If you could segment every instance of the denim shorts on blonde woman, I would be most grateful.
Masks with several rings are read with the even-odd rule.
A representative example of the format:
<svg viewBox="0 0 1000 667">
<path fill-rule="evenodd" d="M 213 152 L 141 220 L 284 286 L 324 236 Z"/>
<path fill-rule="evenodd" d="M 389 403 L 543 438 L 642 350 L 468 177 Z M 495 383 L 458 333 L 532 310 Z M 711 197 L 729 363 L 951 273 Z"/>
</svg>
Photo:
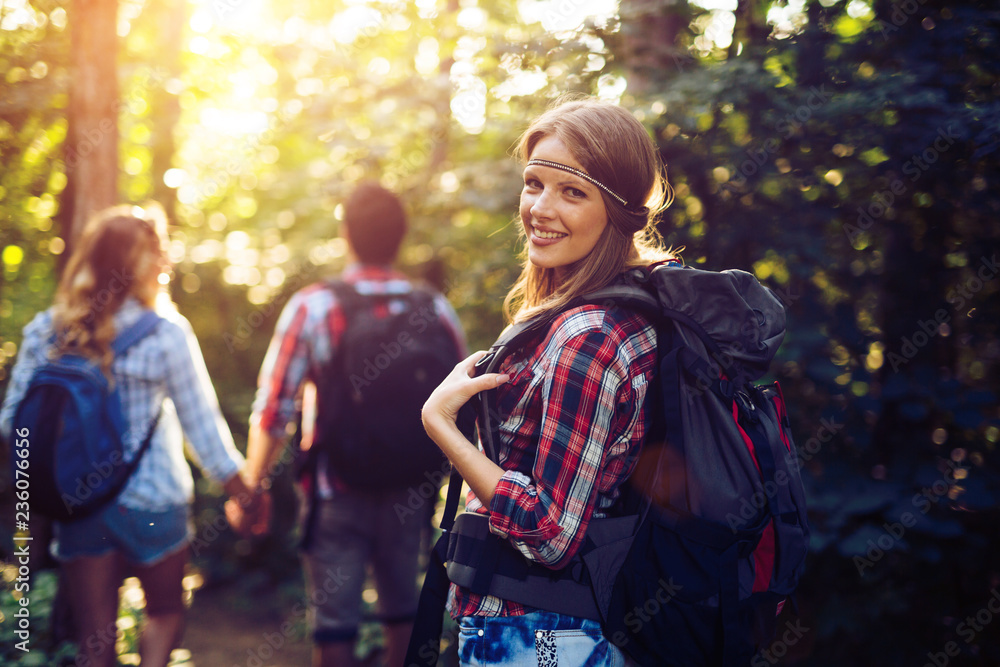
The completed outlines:
<svg viewBox="0 0 1000 667">
<path fill-rule="evenodd" d="M 190 508 L 185 505 L 158 511 L 139 510 L 113 503 L 92 515 L 77 521 L 56 524 L 55 539 L 52 551 L 57 560 L 66 561 L 81 557 L 91 557 L 104 555 L 113 551 L 120 551 L 128 562 L 146 566 L 154 565 L 187 545 L 193 534 Z"/>
<path fill-rule="evenodd" d="M 604 637 L 597 622 L 539 610 L 525 615 L 500 617 L 466 616 L 459 620 L 459 658 L 462 666 L 499 665 L 514 667 L 623 667 L 627 664 L 621 651 Z"/>
</svg>

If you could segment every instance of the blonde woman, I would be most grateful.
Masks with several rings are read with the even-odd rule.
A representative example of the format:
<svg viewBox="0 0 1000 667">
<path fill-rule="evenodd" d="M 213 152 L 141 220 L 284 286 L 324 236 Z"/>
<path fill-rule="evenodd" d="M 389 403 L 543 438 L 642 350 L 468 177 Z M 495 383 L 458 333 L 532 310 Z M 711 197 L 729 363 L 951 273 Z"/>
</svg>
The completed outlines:
<svg viewBox="0 0 1000 667">
<path fill-rule="evenodd" d="M 78 633 L 78 662 L 96 667 L 117 665 L 115 642 L 119 587 L 127 565 L 139 576 L 145 596 L 145 619 L 140 648 L 143 667 L 164 667 L 181 637 L 184 616 L 182 582 L 191 536 L 190 506 L 194 484 L 182 449 L 185 436 L 205 474 L 223 483 L 228 494 L 252 505 L 248 524 L 260 519 L 264 502 L 250 494 L 239 473 L 244 464 L 223 418 L 197 342 L 188 321 L 173 308 L 163 289 L 168 280 L 166 219 L 158 205 L 144 207 L 118 206 L 101 212 L 88 221 L 58 285 L 55 304 L 28 323 L 0 415 L 0 431 L 8 439 L 14 427 L 14 412 L 36 368 L 50 358 L 70 351 L 96 359 L 118 389 L 126 422 L 126 459 L 134 455 L 151 423 L 160 414 L 147 452 L 117 499 L 92 516 L 56 525 L 53 551 L 65 572 Z M 116 359 L 110 347 L 116 337 L 152 308 L 163 318 L 152 332 Z"/>
<path fill-rule="evenodd" d="M 422 411 L 425 428 L 472 488 L 466 511 L 489 515 L 489 531 L 511 543 L 525 557 L 555 570 L 567 564 L 582 546 L 590 519 L 603 517 L 619 495 L 619 488 L 634 469 L 645 430 L 644 398 L 656 359 L 656 335 L 653 326 L 636 312 L 593 305 L 565 309 L 574 298 L 608 285 L 629 268 L 674 258 L 656 244 L 651 215 L 663 206 L 665 183 L 658 155 L 646 130 L 628 111 L 609 103 L 586 99 L 560 103 L 536 119 L 521 138 L 518 151 L 524 166 L 519 212 L 525 247 L 523 272 L 504 302 L 509 320 L 517 323 L 548 311 L 560 313 L 533 348 L 509 358 L 498 373 L 471 378 L 482 351 L 463 361 L 429 398 Z M 622 651 L 603 636 L 598 622 L 474 593 L 453 583 L 449 611 L 459 624 L 459 654 L 462 665 L 557 664 L 614 666 L 626 664 Z M 454 424 L 459 410 L 475 393 L 496 387 L 502 420 L 497 463 L 487 458 Z"/>
</svg>

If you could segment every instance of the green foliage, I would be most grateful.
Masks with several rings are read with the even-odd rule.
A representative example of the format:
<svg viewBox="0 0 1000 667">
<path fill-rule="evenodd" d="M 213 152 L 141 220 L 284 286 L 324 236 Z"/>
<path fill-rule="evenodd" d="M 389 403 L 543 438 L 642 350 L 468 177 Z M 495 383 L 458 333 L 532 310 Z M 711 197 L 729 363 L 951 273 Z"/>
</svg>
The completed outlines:
<svg viewBox="0 0 1000 667">
<path fill-rule="evenodd" d="M 9 566 L 3 569 L 3 586 L 0 590 L 0 660 L 6 665 L 16 665 L 20 667 L 61 665 L 70 663 L 75 655 L 75 645 L 70 642 L 57 643 L 53 636 L 51 626 L 52 608 L 56 593 L 57 577 L 53 571 L 44 571 L 33 574 L 29 580 L 18 582 L 17 567 Z M 25 617 L 28 622 L 27 628 L 21 628 L 20 620 Z M 19 602 L 26 596 L 30 603 L 25 606 Z M 26 631 L 28 636 L 16 634 L 18 630 Z M 23 616 L 26 608 L 28 616 Z"/>
<path fill-rule="evenodd" d="M 663 220 L 665 238 L 686 247 L 689 261 L 751 269 L 777 289 L 788 305 L 789 334 L 779 353 L 779 376 L 791 401 L 810 492 L 814 555 L 800 600 L 817 628 L 807 665 L 835 665 L 907 660 L 916 664 L 958 638 L 963 664 L 993 664 L 995 627 L 966 642 L 960 620 L 984 605 L 997 578 L 995 531 L 989 530 L 1000 489 L 997 321 L 996 228 L 997 180 L 995 101 L 983 92 L 1000 84 L 995 63 L 1000 25 L 982 2 L 957 7 L 928 2 L 881 6 L 845 31 L 842 5 L 808 7 L 810 23 L 794 38 L 748 46 L 739 58 L 692 63 L 683 73 L 663 66 L 648 98 L 635 98 L 656 132 L 678 198 Z M 908 19 L 892 18 L 901 6 L 914 9 Z"/>
<path fill-rule="evenodd" d="M 1000 243 L 997 147 L 1000 143 L 1000 25 L 989 1 L 807 2 L 799 14 L 785 2 L 740 2 L 733 45 L 719 22 L 729 13 L 686 3 L 621 2 L 618 16 L 576 22 L 555 3 L 531 21 L 510 3 L 372 2 L 365 5 L 303 1 L 191 5 L 190 16 L 152 8 L 154 3 L 122 3 L 131 28 L 122 42 L 122 191 L 128 199 L 176 196 L 173 296 L 198 333 L 228 423 L 242 444 L 261 360 L 280 310 L 294 291 L 345 266 L 339 204 L 355 182 L 376 178 L 403 194 L 413 226 L 401 259 L 402 270 L 440 286 L 457 307 L 473 349 L 487 347 L 503 325 L 498 304 L 518 272 L 516 208 L 520 170 L 508 153 L 527 121 L 561 91 L 619 93 L 657 140 L 676 198 L 659 223 L 662 234 L 694 265 L 752 270 L 783 297 L 790 325 L 774 371 L 786 390 L 810 491 L 813 553 L 800 601 L 810 633 L 788 658 L 812 665 L 919 663 L 956 640 L 962 652 L 951 664 L 997 664 L 996 623 L 966 641 L 961 620 L 985 606 L 1000 574 L 996 564 L 1000 420 L 999 282 L 992 267 Z M 16 350 L 21 325 L 51 300 L 60 248 L 57 205 L 63 188 L 67 36 L 59 2 L 35 2 L 36 24 L 0 30 L 0 143 L 0 249 L 3 259 L 0 346 L 0 386 Z M 195 528 L 207 543 L 195 560 L 210 581 L 246 580 L 296 596 L 295 496 L 287 473 L 276 480 L 279 522 L 271 538 L 251 544 L 220 527 L 220 488 L 199 477 Z M 171 46 L 159 28 L 172 19 L 187 25 L 181 44 Z"/>
</svg>

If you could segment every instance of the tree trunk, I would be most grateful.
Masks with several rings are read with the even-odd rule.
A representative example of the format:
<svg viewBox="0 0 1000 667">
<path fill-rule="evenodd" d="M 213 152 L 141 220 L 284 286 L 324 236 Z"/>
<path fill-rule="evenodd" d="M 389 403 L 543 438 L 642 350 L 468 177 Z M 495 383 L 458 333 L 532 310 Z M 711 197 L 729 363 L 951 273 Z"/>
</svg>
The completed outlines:
<svg viewBox="0 0 1000 667">
<path fill-rule="evenodd" d="M 619 47 L 615 49 L 617 58 L 625 68 L 630 93 L 642 95 L 662 86 L 662 81 L 682 73 L 691 63 L 687 50 L 680 42 L 680 36 L 687 28 L 691 20 L 691 10 L 686 0 L 622 0 L 620 7 L 622 26 Z"/>
<path fill-rule="evenodd" d="M 433 143 L 427 171 L 428 174 L 437 174 L 441 167 L 446 162 L 450 148 L 451 101 L 450 84 L 447 89 L 449 93 L 440 100 L 440 109 L 437 115 L 437 120 L 433 133 Z M 440 75 L 447 81 L 455 61 L 453 53 L 449 53 L 441 58 L 439 66 Z M 445 13 L 451 15 L 456 15 L 460 10 L 460 4 L 458 0 L 448 0 Z"/>
<path fill-rule="evenodd" d="M 180 117 L 180 106 L 178 96 L 168 91 L 164 84 L 173 79 L 178 79 L 182 76 L 181 47 L 188 13 L 186 0 L 166 0 L 146 7 L 145 12 L 151 12 L 158 28 L 157 42 L 159 46 L 156 67 L 157 77 L 151 77 L 148 95 L 150 106 L 154 109 L 151 140 L 152 162 L 152 198 L 162 204 L 170 220 L 176 220 L 175 212 L 177 200 L 175 188 L 167 187 L 164 181 L 164 173 L 172 167 L 175 150 L 174 131 Z"/>
<path fill-rule="evenodd" d="M 93 212 L 118 203 L 118 127 L 119 91 L 117 76 L 117 0 L 73 0 L 70 6 L 71 72 L 67 115 L 68 125 L 64 154 L 67 174 L 67 185 L 63 195 L 61 222 L 63 235 L 68 251 L 63 255 L 68 257 L 87 219 Z"/>
<path fill-rule="evenodd" d="M 768 29 L 766 21 L 767 5 L 757 0 L 738 0 L 737 7 L 734 12 L 735 24 L 732 41 L 728 51 L 729 58 L 736 58 L 741 45 L 745 51 L 749 49 L 765 46 L 768 33 Z"/>
</svg>

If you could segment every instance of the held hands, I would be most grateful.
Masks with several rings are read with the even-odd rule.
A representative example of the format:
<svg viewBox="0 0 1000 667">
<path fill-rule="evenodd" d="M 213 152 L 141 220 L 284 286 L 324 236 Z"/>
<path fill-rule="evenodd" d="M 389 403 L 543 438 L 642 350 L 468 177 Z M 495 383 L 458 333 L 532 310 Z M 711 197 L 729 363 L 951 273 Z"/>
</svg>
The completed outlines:
<svg viewBox="0 0 1000 667">
<path fill-rule="evenodd" d="M 509 375 L 492 373 L 473 377 L 475 364 L 486 355 L 486 351 L 478 351 L 456 365 L 452 371 L 431 394 L 423 406 L 421 414 L 424 427 L 431 439 L 441 446 L 440 436 L 451 430 L 457 431 L 456 423 L 458 412 L 469 399 L 479 392 L 495 388 L 509 380 Z"/>
<path fill-rule="evenodd" d="M 237 533 L 244 537 L 254 537 L 264 535 L 269 531 L 269 527 L 272 507 L 272 500 L 268 490 L 261 489 L 257 491 L 247 490 L 233 495 L 225 502 L 225 515 L 230 524 Z"/>
</svg>

